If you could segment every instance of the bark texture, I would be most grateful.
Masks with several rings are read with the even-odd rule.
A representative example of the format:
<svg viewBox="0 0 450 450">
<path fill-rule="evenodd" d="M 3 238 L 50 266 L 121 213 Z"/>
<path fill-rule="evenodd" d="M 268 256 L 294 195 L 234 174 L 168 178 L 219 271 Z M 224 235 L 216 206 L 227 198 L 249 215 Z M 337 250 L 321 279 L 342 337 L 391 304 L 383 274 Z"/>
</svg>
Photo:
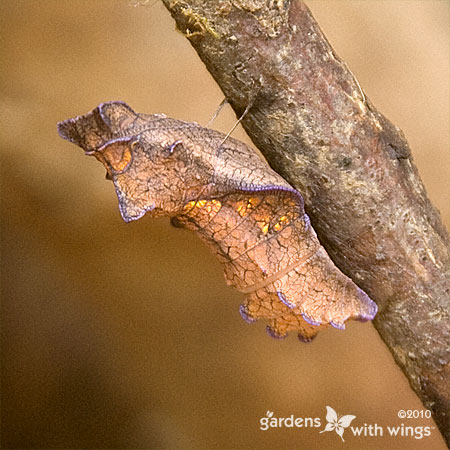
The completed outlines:
<svg viewBox="0 0 450 450">
<path fill-rule="evenodd" d="M 334 52 L 306 6 L 301 1 L 219 0 L 208 2 L 197 0 L 163 0 L 176 22 L 178 29 L 187 37 L 239 116 L 249 103 L 253 104 L 242 123 L 247 133 L 275 170 L 303 194 L 307 211 L 322 243 L 338 267 L 364 289 L 380 307 L 374 323 L 381 336 L 426 407 L 430 409 L 446 441 L 450 446 L 450 240 L 437 211 L 430 202 L 412 159 L 408 144 L 402 132 L 374 108 L 345 64 Z"/>
</svg>

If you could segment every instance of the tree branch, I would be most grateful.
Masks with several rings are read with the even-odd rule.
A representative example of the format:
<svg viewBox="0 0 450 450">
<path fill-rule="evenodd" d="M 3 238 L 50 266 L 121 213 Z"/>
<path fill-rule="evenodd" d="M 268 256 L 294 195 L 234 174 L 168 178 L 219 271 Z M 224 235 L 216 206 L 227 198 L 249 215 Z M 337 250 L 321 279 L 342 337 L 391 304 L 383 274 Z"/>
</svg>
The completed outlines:
<svg viewBox="0 0 450 450">
<path fill-rule="evenodd" d="M 379 305 L 379 313 L 374 323 L 381 336 L 426 407 L 431 409 L 439 427 L 450 446 L 450 240 L 435 208 L 431 205 L 412 160 L 410 150 L 402 132 L 374 108 L 343 61 L 338 58 L 305 5 L 298 1 L 220 0 L 209 2 L 198 0 L 163 0 L 175 20 L 180 31 L 187 37 L 239 116 L 250 102 L 254 103 L 242 123 L 249 136 L 275 169 L 303 194 L 307 211 L 322 243 L 339 268 L 364 289 Z"/>
</svg>

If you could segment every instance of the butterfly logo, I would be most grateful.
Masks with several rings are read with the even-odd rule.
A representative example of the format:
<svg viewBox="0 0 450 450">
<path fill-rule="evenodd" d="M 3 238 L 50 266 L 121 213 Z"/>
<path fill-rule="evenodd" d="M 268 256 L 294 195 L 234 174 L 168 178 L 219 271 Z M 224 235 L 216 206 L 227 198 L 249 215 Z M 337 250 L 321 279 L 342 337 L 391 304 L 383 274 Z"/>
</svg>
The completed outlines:
<svg viewBox="0 0 450 450">
<path fill-rule="evenodd" d="M 343 435 L 345 428 L 349 427 L 351 422 L 357 417 L 353 415 L 349 415 L 339 416 L 334 409 L 329 406 L 326 406 L 327 412 L 326 417 L 327 423 L 324 429 L 320 433 L 334 430 L 341 438 L 344 443 Z"/>
</svg>

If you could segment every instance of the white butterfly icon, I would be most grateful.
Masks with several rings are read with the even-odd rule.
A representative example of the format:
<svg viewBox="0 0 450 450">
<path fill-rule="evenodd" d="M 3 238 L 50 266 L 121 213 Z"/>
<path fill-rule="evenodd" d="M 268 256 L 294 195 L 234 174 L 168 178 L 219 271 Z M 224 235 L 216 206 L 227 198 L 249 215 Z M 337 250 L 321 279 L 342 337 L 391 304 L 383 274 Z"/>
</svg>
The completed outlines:
<svg viewBox="0 0 450 450">
<path fill-rule="evenodd" d="M 349 427 L 351 421 L 357 417 L 353 415 L 346 415 L 338 417 L 338 415 L 334 409 L 329 406 L 326 406 L 327 412 L 326 417 L 327 423 L 324 430 L 319 433 L 322 433 L 327 431 L 331 431 L 335 430 L 337 434 L 341 437 L 341 438 L 344 443 L 343 435 L 345 428 Z"/>
</svg>

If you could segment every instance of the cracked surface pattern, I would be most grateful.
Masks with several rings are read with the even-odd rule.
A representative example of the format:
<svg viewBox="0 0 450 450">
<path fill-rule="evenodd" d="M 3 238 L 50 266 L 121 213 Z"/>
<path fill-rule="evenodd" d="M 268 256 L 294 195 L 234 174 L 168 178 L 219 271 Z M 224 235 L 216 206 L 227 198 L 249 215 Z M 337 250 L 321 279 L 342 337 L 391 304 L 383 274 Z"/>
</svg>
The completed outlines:
<svg viewBox="0 0 450 450">
<path fill-rule="evenodd" d="M 297 331 L 301 341 L 310 342 L 321 328 L 331 326 L 343 330 L 347 319 L 372 320 L 378 308 L 363 291 L 337 268 L 319 242 L 304 210 L 302 197 L 254 151 L 246 145 L 232 138 L 225 140 L 222 133 L 158 114 L 151 115 L 137 114 L 124 102 L 109 102 L 100 105 L 90 113 L 59 123 L 58 128 L 61 136 L 83 148 L 88 155 L 93 155 L 106 167 L 108 179 L 113 181 L 119 201 L 120 212 L 125 221 L 137 220 L 147 213 L 153 216 L 170 216 L 173 225 L 193 230 L 216 254 L 223 265 L 227 283 L 245 294 L 245 302 L 240 308 L 241 317 L 250 323 L 260 318 L 268 320 L 267 332 L 274 337 L 283 339 L 291 329 Z"/>
</svg>

